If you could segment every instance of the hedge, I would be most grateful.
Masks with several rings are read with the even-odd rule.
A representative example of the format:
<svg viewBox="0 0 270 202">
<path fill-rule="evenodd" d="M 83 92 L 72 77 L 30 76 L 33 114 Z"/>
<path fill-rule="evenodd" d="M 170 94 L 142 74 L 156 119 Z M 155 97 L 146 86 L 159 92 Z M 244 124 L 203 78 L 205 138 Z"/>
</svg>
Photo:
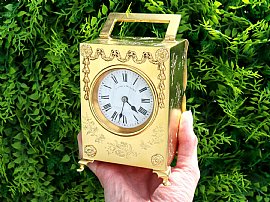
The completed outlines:
<svg viewBox="0 0 270 202">
<path fill-rule="evenodd" d="M 269 0 L 236 0 L 232 1 L 184 0 L 168 0 L 164 1 L 148 0 L 121 1 L 117 0 L 100 1 L 96 0 L 31 0 L 10 0 L 0 2 L 0 150 L 0 201 L 104 201 L 103 190 L 96 177 L 89 171 L 77 173 L 78 150 L 76 137 L 80 129 L 79 59 L 79 43 L 96 38 L 109 12 L 172 13 L 182 14 L 182 18 L 177 37 L 188 39 L 190 43 L 188 55 L 188 109 L 193 111 L 195 132 L 199 139 L 198 152 L 201 174 L 201 178 L 193 201 L 270 201 L 270 173 L 269 131 L 270 123 L 270 51 L 269 38 L 270 4 Z M 138 32 L 138 26 L 124 25 L 118 30 L 120 35 L 131 34 L 135 35 L 139 32 L 144 35 L 164 36 L 164 25 L 159 31 L 155 25 L 142 26 Z"/>
</svg>

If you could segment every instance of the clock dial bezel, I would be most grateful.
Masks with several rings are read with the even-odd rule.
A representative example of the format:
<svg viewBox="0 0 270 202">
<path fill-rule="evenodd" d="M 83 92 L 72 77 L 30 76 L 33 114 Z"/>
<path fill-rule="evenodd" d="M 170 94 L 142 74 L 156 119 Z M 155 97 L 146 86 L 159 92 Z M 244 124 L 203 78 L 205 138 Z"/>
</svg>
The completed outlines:
<svg viewBox="0 0 270 202">
<path fill-rule="evenodd" d="M 156 116 L 158 108 L 157 103 L 157 93 L 154 85 L 150 79 L 143 72 L 137 68 L 133 66 L 120 64 L 115 64 L 117 65 L 111 65 L 107 67 L 98 73 L 93 80 L 93 81 L 90 88 L 90 95 L 92 95 L 92 97 L 89 103 L 92 113 L 101 126 L 110 132 L 120 136 L 131 136 L 136 135 L 147 128 L 153 121 Z M 151 114 L 147 120 L 142 124 L 138 126 L 131 128 L 126 128 L 118 126 L 114 124 L 109 120 L 108 120 L 102 112 L 99 105 L 98 100 L 98 89 L 103 79 L 111 72 L 115 70 L 120 70 L 120 69 L 133 71 L 134 72 L 140 76 L 145 80 L 151 91 L 153 96 L 153 109 Z"/>
</svg>

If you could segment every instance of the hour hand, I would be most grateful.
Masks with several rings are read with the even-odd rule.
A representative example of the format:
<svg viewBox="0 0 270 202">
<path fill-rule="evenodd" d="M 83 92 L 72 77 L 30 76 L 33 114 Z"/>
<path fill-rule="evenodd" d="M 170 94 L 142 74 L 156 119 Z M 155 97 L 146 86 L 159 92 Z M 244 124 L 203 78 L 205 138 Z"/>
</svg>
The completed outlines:
<svg viewBox="0 0 270 202">
<path fill-rule="evenodd" d="M 131 109 L 136 112 L 137 112 L 136 107 L 135 106 L 131 106 Z"/>
<path fill-rule="evenodd" d="M 131 105 L 128 101 L 127 102 L 131 107 L 132 110 L 136 112 L 137 112 L 136 107 Z"/>
</svg>

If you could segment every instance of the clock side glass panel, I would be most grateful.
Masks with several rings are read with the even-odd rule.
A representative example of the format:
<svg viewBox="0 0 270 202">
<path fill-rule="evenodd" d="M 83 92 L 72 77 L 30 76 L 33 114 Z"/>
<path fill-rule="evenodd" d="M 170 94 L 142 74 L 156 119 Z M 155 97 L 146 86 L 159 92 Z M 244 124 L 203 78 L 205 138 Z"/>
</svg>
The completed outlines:
<svg viewBox="0 0 270 202">
<path fill-rule="evenodd" d="M 118 127 L 125 129 L 139 128 L 144 126 L 149 120 L 153 112 L 154 108 L 154 96 L 151 88 L 146 80 L 139 74 L 129 69 L 121 68 L 112 69 L 103 73 L 102 78 L 98 83 L 97 92 L 97 101 L 99 109 L 105 118 L 112 124 Z"/>
</svg>

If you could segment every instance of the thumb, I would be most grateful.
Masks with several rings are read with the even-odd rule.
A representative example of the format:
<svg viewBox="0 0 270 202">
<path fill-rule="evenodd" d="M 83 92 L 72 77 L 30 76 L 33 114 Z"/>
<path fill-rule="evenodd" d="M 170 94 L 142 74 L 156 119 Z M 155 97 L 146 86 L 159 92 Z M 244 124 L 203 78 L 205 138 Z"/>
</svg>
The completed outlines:
<svg viewBox="0 0 270 202">
<path fill-rule="evenodd" d="M 193 201 L 194 194 L 198 181 L 200 177 L 200 173 L 198 165 L 197 154 L 197 146 L 198 140 L 194 133 L 193 128 L 193 119 L 191 111 L 187 111 L 182 114 L 178 134 L 179 147 L 178 145 L 178 155 L 177 162 L 176 166 L 172 170 L 172 174 L 170 177 L 170 181 L 181 189 L 181 199 L 178 201 Z"/>
<path fill-rule="evenodd" d="M 198 167 L 197 152 L 197 148 L 198 140 L 193 130 L 193 119 L 191 111 L 185 111 L 187 112 L 183 112 L 180 123 L 178 137 L 179 144 L 178 149 L 178 155 L 176 168 L 192 167 Z"/>
</svg>

